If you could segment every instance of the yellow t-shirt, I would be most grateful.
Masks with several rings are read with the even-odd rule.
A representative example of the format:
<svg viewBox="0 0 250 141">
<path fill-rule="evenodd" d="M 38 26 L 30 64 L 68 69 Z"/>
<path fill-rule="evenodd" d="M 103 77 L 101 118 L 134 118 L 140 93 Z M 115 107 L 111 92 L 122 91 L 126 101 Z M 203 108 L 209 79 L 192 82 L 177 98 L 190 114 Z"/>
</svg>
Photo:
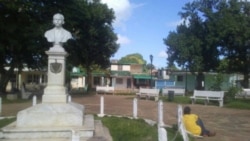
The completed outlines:
<svg viewBox="0 0 250 141">
<path fill-rule="evenodd" d="M 198 120 L 198 116 L 194 114 L 184 114 L 183 116 L 183 120 L 186 130 L 190 132 L 195 135 L 200 135 L 201 133 L 201 127 L 198 125 L 197 125 L 196 121 Z"/>
</svg>

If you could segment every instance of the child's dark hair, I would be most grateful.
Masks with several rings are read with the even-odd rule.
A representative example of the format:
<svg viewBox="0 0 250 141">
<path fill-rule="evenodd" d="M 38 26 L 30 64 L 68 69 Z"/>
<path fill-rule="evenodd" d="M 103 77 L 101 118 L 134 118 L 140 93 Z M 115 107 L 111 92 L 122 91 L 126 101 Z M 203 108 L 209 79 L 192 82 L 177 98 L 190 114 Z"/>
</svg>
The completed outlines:
<svg viewBox="0 0 250 141">
<path fill-rule="evenodd" d="M 190 114 L 191 110 L 192 109 L 188 106 L 184 107 L 184 111 L 183 109 L 184 113 L 185 114 Z"/>
</svg>

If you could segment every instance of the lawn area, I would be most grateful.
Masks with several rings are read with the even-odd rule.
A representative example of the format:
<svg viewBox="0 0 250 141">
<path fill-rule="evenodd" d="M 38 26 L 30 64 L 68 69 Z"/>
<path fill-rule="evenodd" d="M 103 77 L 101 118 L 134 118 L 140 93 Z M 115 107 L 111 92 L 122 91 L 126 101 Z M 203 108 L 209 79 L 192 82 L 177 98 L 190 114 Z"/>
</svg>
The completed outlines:
<svg viewBox="0 0 250 141">
<path fill-rule="evenodd" d="M 113 138 L 113 141 L 158 141 L 157 125 L 150 125 L 147 123 L 142 119 L 132 119 L 124 117 L 116 117 L 112 116 L 110 117 L 106 116 L 102 118 L 101 118 L 96 117 L 97 119 L 102 120 L 103 124 L 109 129 L 110 133 Z M 177 130 L 176 126 L 172 127 L 174 128 L 166 128 L 167 130 L 168 139 L 171 140 L 175 137 L 175 141 L 183 141 L 182 137 L 181 136 Z"/>
</svg>

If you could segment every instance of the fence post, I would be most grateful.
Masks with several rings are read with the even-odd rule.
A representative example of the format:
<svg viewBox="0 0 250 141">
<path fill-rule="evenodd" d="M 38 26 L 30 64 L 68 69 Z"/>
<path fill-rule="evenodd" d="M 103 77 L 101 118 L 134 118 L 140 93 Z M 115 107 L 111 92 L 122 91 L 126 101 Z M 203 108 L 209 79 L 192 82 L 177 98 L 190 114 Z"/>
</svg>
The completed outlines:
<svg viewBox="0 0 250 141">
<path fill-rule="evenodd" d="M 133 101 L 133 117 L 136 118 L 137 118 L 137 107 L 138 109 L 137 102 L 138 102 L 137 98 L 134 98 Z"/>
<path fill-rule="evenodd" d="M 167 130 L 166 132 L 165 128 L 161 127 L 158 127 L 158 141 L 168 141 L 167 134 Z"/>
<path fill-rule="evenodd" d="M 71 102 L 72 100 L 71 95 L 68 95 L 68 102 Z"/>
<path fill-rule="evenodd" d="M 1 117 L 2 109 L 2 98 L 0 96 L 0 115 Z"/>
<path fill-rule="evenodd" d="M 165 125 L 163 121 L 163 104 L 162 100 L 159 100 L 158 105 L 158 126 L 160 127 Z"/>
<path fill-rule="evenodd" d="M 100 114 L 98 114 L 99 117 L 103 117 L 104 115 L 104 97 L 102 95 L 100 98 Z"/>
<path fill-rule="evenodd" d="M 37 103 L 37 99 L 36 95 L 34 95 L 32 101 L 32 106 L 35 106 Z"/>
</svg>

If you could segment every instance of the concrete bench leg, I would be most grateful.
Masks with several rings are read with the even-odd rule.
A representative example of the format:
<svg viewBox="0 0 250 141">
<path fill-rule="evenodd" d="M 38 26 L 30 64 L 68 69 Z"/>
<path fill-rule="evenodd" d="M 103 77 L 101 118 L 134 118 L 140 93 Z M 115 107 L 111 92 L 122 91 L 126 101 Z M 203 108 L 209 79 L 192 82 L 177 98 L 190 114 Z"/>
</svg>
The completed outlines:
<svg viewBox="0 0 250 141">
<path fill-rule="evenodd" d="M 193 105 L 195 103 L 195 99 L 191 99 Z"/>
<path fill-rule="evenodd" d="M 209 101 L 206 99 L 205 101 L 204 99 L 204 104 L 207 105 L 208 105 Z"/>
<path fill-rule="evenodd" d="M 223 101 L 219 101 L 219 106 L 222 107 L 223 107 Z"/>
</svg>

